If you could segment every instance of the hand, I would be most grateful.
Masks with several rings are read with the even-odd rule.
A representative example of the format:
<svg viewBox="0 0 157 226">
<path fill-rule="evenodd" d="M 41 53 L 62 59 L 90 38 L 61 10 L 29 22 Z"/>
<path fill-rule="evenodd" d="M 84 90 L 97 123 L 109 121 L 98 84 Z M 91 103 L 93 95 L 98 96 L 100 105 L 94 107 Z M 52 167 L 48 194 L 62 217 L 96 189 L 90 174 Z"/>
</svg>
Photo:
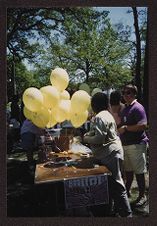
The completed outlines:
<svg viewBox="0 0 157 226">
<path fill-rule="evenodd" d="M 48 135 L 46 136 L 45 137 L 45 141 L 47 142 L 51 142 L 53 139 L 54 138 L 49 135 Z"/>
<path fill-rule="evenodd" d="M 119 129 L 118 127 L 118 132 L 121 134 L 123 134 L 125 131 L 126 133 L 127 127 L 128 126 L 125 125 L 121 126 Z"/>
<path fill-rule="evenodd" d="M 83 141 L 84 143 L 88 143 L 88 136 L 87 135 L 83 137 Z"/>
<path fill-rule="evenodd" d="M 89 136 L 89 132 L 86 132 L 84 135 L 84 137 L 87 136 Z"/>
</svg>

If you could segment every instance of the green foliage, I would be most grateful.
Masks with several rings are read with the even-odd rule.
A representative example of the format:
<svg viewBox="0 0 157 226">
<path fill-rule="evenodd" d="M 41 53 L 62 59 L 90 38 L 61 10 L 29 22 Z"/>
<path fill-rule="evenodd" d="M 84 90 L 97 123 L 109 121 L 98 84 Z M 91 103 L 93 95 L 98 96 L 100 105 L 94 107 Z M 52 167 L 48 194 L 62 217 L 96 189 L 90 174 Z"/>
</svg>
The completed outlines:
<svg viewBox="0 0 157 226">
<path fill-rule="evenodd" d="M 10 89 L 10 87 L 13 83 L 13 63 L 15 66 L 15 71 L 14 69 L 15 76 L 16 92 L 21 96 L 25 89 L 32 86 L 39 87 L 40 83 L 39 84 L 38 79 L 36 79 L 33 72 L 27 70 L 25 65 L 21 62 L 16 61 L 14 62 L 12 58 L 13 57 L 8 57 L 8 63 L 7 61 L 8 69 L 8 78 L 7 76 L 8 84 L 8 95 L 9 97 L 13 95 L 13 90 Z"/>
<path fill-rule="evenodd" d="M 49 77 L 52 69 L 56 67 L 61 67 L 66 69 L 70 76 L 70 86 L 76 89 L 81 82 L 85 82 L 89 84 L 91 88 L 98 87 L 104 89 L 112 87 L 114 88 L 118 88 L 128 81 L 132 80 L 133 77 L 135 52 L 134 51 L 134 44 L 130 39 L 131 35 L 131 31 L 130 27 L 124 27 L 123 24 L 118 24 L 113 27 L 108 17 L 108 11 L 97 11 L 96 8 L 84 7 L 76 7 L 74 8 L 60 8 L 40 9 L 34 8 L 16 9 L 8 8 L 7 36 L 8 58 L 8 79 L 11 73 L 11 66 L 9 70 L 9 64 L 14 63 L 9 58 L 11 53 L 15 56 L 16 74 L 15 72 L 16 78 L 17 88 L 20 93 L 27 87 L 34 86 L 39 88 L 50 83 Z M 28 71 L 22 62 L 21 59 L 26 59 L 35 66 L 33 71 Z M 145 21 L 141 25 L 141 36 L 144 42 L 145 40 Z"/>
<path fill-rule="evenodd" d="M 39 54 L 38 49 L 39 43 L 38 41 L 42 42 L 46 44 L 48 41 L 51 34 L 51 30 L 54 29 L 58 29 L 59 24 L 64 20 L 63 16 L 65 12 L 61 9 L 49 9 L 27 8 L 8 8 L 7 13 L 7 46 L 10 52 L 20 59 L 28 58 L 29 59 L 35 59 Z"/>
<path fill-rule="evenodd" d="M 105 12 L 100 13 L 88 8 L 85 8 L 78 12 L 81 16 L 82 20 L 77 19 L 69 16 L 69 17 L 65 22 L 62 28 L 64 32 L 65 36 L 65 40 L 63 44 L 57 43 L 52 47 L 52 53 L 56 50 L 55 54 L 60 60 L 62 66 L 66 66 L 71 73 L 71 78 L 76 76 L 75 72 L 80 69 L 84 72 L 85 76 L 84 81 L 90 83 L 91 87 L 95 86 L 94 81 L 100 86 L 104 87 L 108 87 L 114 84 L 112 81 L 116 78 L 112 78 L 115 74 L 115 73 L 122 77 L 123 81 L 123 68 L 125 64 L 124 60 L 128 52 L 130 47 L 126 44 L 125 44 L 120 40 L 116 31 L 114 31 L 108 18 L 107 17 L 107 13 Z M 78 77 L 78 82 L 80 82 Z M 129 73 L 126 74 L 129 76 Z"/>
</svg>

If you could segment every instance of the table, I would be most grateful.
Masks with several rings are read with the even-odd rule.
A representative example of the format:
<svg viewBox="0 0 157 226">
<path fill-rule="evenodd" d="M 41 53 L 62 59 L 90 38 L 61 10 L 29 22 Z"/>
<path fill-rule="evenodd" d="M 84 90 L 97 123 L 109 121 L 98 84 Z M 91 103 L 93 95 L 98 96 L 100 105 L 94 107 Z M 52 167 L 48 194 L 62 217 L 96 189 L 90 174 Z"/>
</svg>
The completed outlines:
<svg viewBox="0 0 157 226">
<path fill-rule="evenodd" d="M 63 166 L 55 168 L 48 168 L 44 167 L 44 165 L 45 163 L 38 164 L 36 165 L 35 176 L 35 184 L 46 183 L 51 182 L 62 181 L 67 179 L 71 179 L 78 178 L 85 176 L 89 176 L 103 174 L 110 174 L 110 171 L 104 166 L 97 166 L 94 168 L 87 168 L 88 165 L 86 165 L 90 162 L 90 158 L 82 160 L 84 161 L 85 168 L 78 168 L 74 166 Z M 66 155 L 62 154 L 58 154 L 59 157 L 66 157 L 64 156 L 70 157 L 74 160 L 80 159 L 80 156 L 75 154 L 68 154 Z"/>
<path fill-rule="evenodd" d="M 84 206 L 88 206 L 97 204 L 103 201 L 107 204 L 109 199 L 108 196 L 108 183 L 107 176 L 110 175 L 110 171 L 104 166 L 95 165 L 95 167 L 91 168 L 91 164 L 93 164 L 93 159 L 91 157 L 82 159 L 81 164 L 81 168 L 78 168 L 77 165 L 67 166 L 62 166 L 54 168 L 47 168 L 43 165 L 47 163 L 41 163 L 36 165 L 35 176 L 35 184 L 37 185 L 47 183 L 45 184 L 52 183 L 63 182 L 64 186 L 63 191 L 64 189 L 65 203 L 66 209 L 71 208 L 78 208 Z M 73 160 L 76 161 L 81 159 L 79 155 L 73 154 L 66 154 L 59 153 L 57 157 L 69 157 Z M 58 193 L 57 185 L 56 188 L 56 204 L 57 202 Z"/>
</svg>

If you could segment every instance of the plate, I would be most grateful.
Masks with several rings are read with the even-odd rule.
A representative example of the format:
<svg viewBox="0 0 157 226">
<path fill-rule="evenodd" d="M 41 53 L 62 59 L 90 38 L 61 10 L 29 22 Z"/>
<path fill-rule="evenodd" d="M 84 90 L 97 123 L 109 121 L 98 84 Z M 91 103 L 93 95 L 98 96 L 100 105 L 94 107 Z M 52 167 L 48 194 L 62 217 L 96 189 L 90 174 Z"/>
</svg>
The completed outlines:
<svg viewBox="0 0 157 226">
<path fill-rule="evenodd" d="M 49 162 L 43 165 L 45 168 L 52 168 L 61 167 L 65 165 L 65 163 L 61 163 L 61 162 L 56 163 L 51 161 L 52 162 Z"/>
</svg>

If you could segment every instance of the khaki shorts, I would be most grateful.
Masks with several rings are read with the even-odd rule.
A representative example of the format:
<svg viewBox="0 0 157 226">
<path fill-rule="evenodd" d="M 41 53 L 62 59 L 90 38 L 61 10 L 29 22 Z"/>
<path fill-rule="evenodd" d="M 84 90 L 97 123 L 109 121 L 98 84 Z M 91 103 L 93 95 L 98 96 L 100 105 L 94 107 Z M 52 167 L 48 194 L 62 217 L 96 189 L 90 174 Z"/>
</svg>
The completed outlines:
<svg viewBox="0 0 157 226">
<path fill-rule="evenodd" d="M 136 145 L 131 145 L 123 146 L 124 152 L 124 170 L 127 171 L 132 171 L 136 174 L 142 174 L 146 172 L 147 172 L 146 163 L 146 155 L 147 145 L 145 144 L 134 144 Z"/>
</svg>

